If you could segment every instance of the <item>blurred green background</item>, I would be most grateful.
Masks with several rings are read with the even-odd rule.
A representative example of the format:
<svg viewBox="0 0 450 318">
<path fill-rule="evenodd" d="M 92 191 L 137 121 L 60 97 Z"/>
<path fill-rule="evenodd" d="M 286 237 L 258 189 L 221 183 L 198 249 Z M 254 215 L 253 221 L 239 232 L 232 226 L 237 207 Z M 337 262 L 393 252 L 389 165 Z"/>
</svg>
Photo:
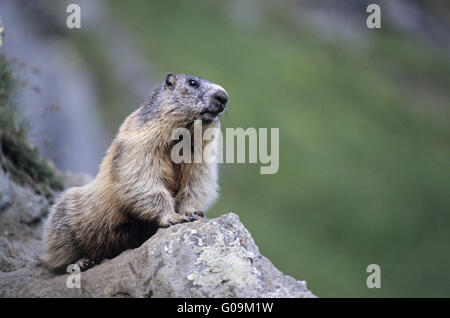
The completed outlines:
<svg viewBox="0 0 450 318">
<path fill-rule="evenodd" d="M 209 211 L 209 217 L 235 211 L 252 234 L 261 251 L 282 271 L 298 279 L 306 280 L 310 289 L 320 297 L 450 297 L 450 215 L 450 62 L 448 49 L 423 40 L 413 32 L 406 33 L 388 24 L 386 9 L 382 5 L 382 29 L 368 30 L 365 24 L 365 1 L 353 1 L 355 39 L 341 39 L 336 35 L 323 36 L 323 30 L 308 20 L 301 25 L 303 5 L 294 1 L 133 1 L 115 1 L 105 3 L 116 20 L 126 26 L 135 39 L 140 54 L 151 64 L 155 80 L 162 80 L 167 72 L 194 74 L 222 85 L 229 92 L 230 100 L 227 112 L 222 118 L 222 127 L 280 128 L 280 169 L 275 175 L 261 175 L 257 164 L 221 164 L 219 201 Z M 99 103 L 104 124 L 110 141 L 124 117 L 139 105 L 130 102 L 130 93 L 111 73 L 111 61 L 104 58 L 108 52 L 91 34 L 91 27 L 84 27 L 78 32 L 66 32 L 64 36 L 78 51 L 95 76 L 95 84 L 100 93 Z M 366 267 L 374 263 L 381 266 L 381 289 L 368 289 Z M 432 16 L 436 11 L 448 18 L 448 4 L 431 1 L 427 12 Z M 317 9 L 324 15 L 338 16 L 347 9 L 336 5 Z"/>
</svg>

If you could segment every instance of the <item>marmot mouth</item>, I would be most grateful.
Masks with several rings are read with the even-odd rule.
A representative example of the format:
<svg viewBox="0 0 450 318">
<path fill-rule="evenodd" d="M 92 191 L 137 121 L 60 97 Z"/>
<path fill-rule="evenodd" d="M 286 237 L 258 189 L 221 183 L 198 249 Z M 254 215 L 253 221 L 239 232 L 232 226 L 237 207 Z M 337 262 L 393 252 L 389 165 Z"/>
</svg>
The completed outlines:
<svg viewBox="0 0 450 318">
<path fill-rule="evenodd" d="M 220 107 L 222 108 L 214 109 L 215 110 L 210 109 L 206 109 L 200 112 L 200 114 L 202 117 L 206 115 L 207 116 L 215 117 L 219 117 L 225 110 L 225 107 Z"/>
<path fill-rule="evenodd" d="M 220 113 L 208 110 L 204 110 L 200 112 L 200 116 L 201 114 L 202 116 L 206 114 L 208 115 L 212 115 L 215 116 L 219 114 Z"/>
<path fill-rule="evenodd" d="M 202 120 L 207 121 L 211 121 L 218 118 L 219 116 L 219 114 L 218 113 L 206 111 L 203 111 L 200 113 Z"/>
</svg>

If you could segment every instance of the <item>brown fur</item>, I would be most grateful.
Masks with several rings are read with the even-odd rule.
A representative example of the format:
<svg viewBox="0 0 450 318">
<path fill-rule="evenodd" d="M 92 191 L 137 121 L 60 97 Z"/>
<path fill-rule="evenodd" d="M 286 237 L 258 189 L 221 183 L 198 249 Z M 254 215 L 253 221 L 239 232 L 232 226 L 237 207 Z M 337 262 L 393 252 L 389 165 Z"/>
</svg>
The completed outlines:
<svg viewBox="0 0 450 318">
<path fill-rule="evenodd" d="M 206 210 L 217 196 L 217 165 L 209 163 L 184 163 L 176 164 L 171 160 L 170 153 L 173 142 L 171 138 L 172 130 L 179 127 L 189 127 L 195 119 L 205 119 L 199 114 L 202 109 L 210 106 L 215 93 L 220 87 L 205 80 L 181 74 L 169 74 L 165 82 L 158 86 L 150 100 L 127 118 L 121 126 L 117 135 L 108 150 L 95 179 L 85 186 L 71 188 L 64 192 L 52 208 L 45 229 L 44 239 L 47 249 L 42 261 L 50 267 L 57 270 L 82 259 L 81 264 L 88 264 L 85 260 L 97 262 L 105 258 L 112 258 L 127 249 L 137 247 L 150 237 L 158 227 L 165 227 L 174 224 L 194 220 Z M 202 84 L 196 90 L 186 83 L 191 77 Z M 219 127 L 218 117 L 207 121 L 209 127 Z"/>
</svg>

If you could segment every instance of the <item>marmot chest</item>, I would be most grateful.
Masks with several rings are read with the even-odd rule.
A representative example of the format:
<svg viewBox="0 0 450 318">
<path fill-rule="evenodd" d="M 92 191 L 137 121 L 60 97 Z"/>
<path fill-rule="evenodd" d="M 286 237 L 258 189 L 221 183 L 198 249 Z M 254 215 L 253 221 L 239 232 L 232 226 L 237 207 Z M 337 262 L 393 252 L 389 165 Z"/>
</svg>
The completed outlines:
<svg viewBox="0 0 450 318">
<path fill-rule="evenodd" d="M 183 177 L 184 173 L 183 172 L 183 164 L 176 164 L 170 161 L 170 164 L 164 167 L 163 172 L 163 180 L 165 185 L 173 197 L 175 197 L 180 189 L 182 188 L 184 178 Z"/>
</svg>

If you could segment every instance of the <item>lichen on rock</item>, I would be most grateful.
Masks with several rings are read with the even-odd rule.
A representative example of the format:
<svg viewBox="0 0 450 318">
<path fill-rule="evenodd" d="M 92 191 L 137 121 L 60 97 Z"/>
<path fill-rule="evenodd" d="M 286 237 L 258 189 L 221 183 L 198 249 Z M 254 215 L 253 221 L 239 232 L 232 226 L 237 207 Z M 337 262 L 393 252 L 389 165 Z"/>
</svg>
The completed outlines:
<svg viewBox="0 0 450 318">
<path fill-rule="evenodd" d="M 71 289 L 66 286 L 67 275 L 55 276 L 31 263 L 14 271 L 0 272 L 0 295 L 5 297 L 316 297 L 307 289 L 305 281 L 298 281 L 282 273 L 273 266 L 268 259 L 261 255 L 250 234 L 242 224 L 236 214 L 230 213 L 215 219 L 204 219 L 194 222 L 177 225 L 164 229 L 159 229 L 156 234 L 138 248 L 126 251 L 113 259 L 107 260 L 81 274 L 81 289 Z"/>
</svg>

